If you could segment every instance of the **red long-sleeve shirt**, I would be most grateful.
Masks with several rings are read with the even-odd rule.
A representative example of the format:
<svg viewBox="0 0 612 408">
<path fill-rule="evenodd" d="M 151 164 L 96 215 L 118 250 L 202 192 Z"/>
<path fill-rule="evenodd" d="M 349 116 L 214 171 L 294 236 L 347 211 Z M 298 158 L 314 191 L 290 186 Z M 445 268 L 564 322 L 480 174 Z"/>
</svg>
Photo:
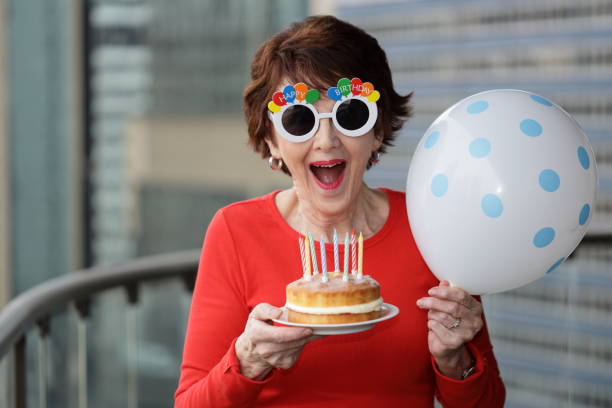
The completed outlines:
<svg viewBox="0 0 612 408">
<path fill-rule="evenodd" d="M 275 193 L 231 205 L 219 210 L 209 226 L 202 251 L 186 336 L 180 380 L 175 396 L 175 408 L 232 407 L 433 407 L 434 393 L 445 407 L 501 407 L 506 394 L 485 326 L 467 347 L 476 360 L 476 372 L 464 381 L 451 379 L 438 372 L 427 345 L 427 312 L 416 307 L 416 299 L 427 295 L 427 290 L 439 284 L 421 257 L 410 232 L 403 193 L 385 189 L 390 206 L 389 217 L 381 230 L 364 242 L 364 272 L 379 281 L 383 300 L 399 307 L 401 313 L 397 317 L 378 324 L 371 330 L 354 334 L 329 336 L 307 344 L 297 363 L 288 370 L 275 369 L 265 381 L 254 381 L 241 375 L 234 347 L 236 338 L 242 333 L 249 313 L 259 303 L 265 302 L 281 307 L 285 302 L 285 286 L 300 277 L 302 269 L 298 241 L 299 234 L 284 221 L 274 202 Z M 328 271 L 333 268 L 333 246 L 327 244 Z"/>
</svg>

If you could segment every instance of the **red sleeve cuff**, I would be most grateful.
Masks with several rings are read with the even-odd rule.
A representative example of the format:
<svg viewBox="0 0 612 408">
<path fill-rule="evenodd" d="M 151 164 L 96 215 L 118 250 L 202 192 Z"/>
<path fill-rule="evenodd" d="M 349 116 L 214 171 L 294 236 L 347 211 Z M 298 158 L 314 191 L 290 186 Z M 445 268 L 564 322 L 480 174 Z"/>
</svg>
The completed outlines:
<svg viewBox="0 0 612 408">
<path fill-rule="evenodd" d="M 436 374 L 437 381 L 447 381 L 454 384 L 465 384 L 473 382 L 478 379 L 482 375 L 485 370 L 486 366 L 486 361 L 483 357 L 481 352 L 475 347 L 470 343 L 466 345 L 470 353 L 473 357 L 475 361 L 476 370 L 467 378 L 462 380 L 458 380 L 447 376 L 442 373 L 438 368 L 434 357 L 431 355 L 431 360 L 434 371 Z"/>
<path fill-rule="evenodd" d="M 208 374 L 179 394 L 175 395 L 175 407 L 187 408 L 196 407 L 212 407 L 233 408 L 252 407 L 263 389 L 275 376 L 277 370 L 273 370 L 267 378 L 262 381 L 256 381 L 243 376 L 240 372 L 240 363 L 235 351 L 235 338 L 226 353 Z"/>
<path fill-rule="evenodd" d="M 272 369 L 271 373 L 263 380 L 260 381 L 251 379 L 241 374 L 240 369 L 240 362 L 238 359 L 235 349 L 235 344 L 238 338 L 234 338 L 228 351 L 222 360 L 222 365 L 224 374 L 234 377 L 234 380 L 244 384 L 244 386 L 249 387 L 249 385 L 255 387 L 259 392 L 263 386 L 272 380 L 276 376 L 278 369 Z"/>
<path fill-rule="evenodd" d="M 443 400 L 454 401 L 478 401 L 482 395 L 482 393 L 487 386 L 487 377 L 485 374 L 487 367 L 487 362 L 480 350 L 470 343 L 467 344 L 468 349 L 476 361 L 475 365 L 476 369 L 474 373 L 465 379 L 459 380 L 448 377 L 440 372 L 436 364 L 435 360 L 432 355 L 432 364 L 436 377 L 436 388 Z"/>
</svg>

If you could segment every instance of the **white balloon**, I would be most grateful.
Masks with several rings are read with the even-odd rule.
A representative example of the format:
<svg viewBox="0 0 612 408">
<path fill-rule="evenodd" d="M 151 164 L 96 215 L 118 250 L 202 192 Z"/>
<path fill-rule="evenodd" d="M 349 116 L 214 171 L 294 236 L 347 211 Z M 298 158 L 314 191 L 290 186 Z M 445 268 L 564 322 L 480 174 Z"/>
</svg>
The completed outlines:
<svg viewBox="0 0 612 408">
<path fill-rule="evenodd" d="M 485 294 L 509 290 L 529 283 L 554 270 L 576 247 L 585 234 L 595 206 L 597 183 L 597 169 L 591 144 L 575 120 L 561 108 L 543 97 L 526 91 L 503 89 L 483 92 L 465 98 L 448 109 L 437 118 L 422 137 L 414 153 L 407 178 L 406 198 L 409 221 L 415 240 L 424 259 L 437 278 L 447 280 L 473 294 Z"/>
</svg>

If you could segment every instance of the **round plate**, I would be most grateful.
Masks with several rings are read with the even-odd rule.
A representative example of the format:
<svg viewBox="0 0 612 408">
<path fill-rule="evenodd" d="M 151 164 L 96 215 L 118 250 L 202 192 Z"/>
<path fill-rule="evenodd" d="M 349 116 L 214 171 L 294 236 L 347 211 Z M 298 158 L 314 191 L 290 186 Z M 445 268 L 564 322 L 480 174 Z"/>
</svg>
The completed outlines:
<svg viewBox="0 0 612 408">
<path fill-rule="evenodd" d="M 284 312 L 282 317 L 278 319 L 271 319 L 276 323 L 286 326 L 303 327 L 313 328 L 313 335 L 334 335 L 354 333 L 368 330 L 374 327 L 376 323 L 378 323 L 393 318 L 399 314 L 399 308 L 391 304 L 384 303 L 381 307 L 381 316 L 376 319 L 354 323 L 334 324 L 306 324 L 290 322 L 286 320 L 286 308 L 283 307 Z"/>
</svg>

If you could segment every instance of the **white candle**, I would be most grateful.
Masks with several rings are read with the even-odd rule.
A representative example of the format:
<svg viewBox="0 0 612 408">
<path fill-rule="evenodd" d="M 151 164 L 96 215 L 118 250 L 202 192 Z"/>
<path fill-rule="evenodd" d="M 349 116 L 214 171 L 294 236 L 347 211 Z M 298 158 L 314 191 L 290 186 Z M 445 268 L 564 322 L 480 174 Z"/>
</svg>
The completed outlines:
<svg viewBox="0 0 612 408">
<path fill-rule="evenodd" d="M 322 274 L 323 274 L 322 278 L 322 282 L 327 282 L 328 280 L 327 266 L 326 259 L 325 239 L 322 235 L 320 242 L 320 248 L 321 266 Z"/>
<path fill-rule="evenodd" d="M 312 235 L 309 231 L 308 235 L 310 243 L 311 256 L 313 269 L 313 275 L 317 275 L 318 273 L 318 269 L 316 253 L 314 240 Z"/>
<path fill-rule="evenodd" d="M 336 230 L 334 227 L 333 233 L 333 237 L 334 257 L 334 263 L 335 269 L 333 270 L 337 273 L 340 271 L 339 266 L 339 255 L 338 250 L 339 252 L 338 245 L 338 235 Z"/>
</svg>

